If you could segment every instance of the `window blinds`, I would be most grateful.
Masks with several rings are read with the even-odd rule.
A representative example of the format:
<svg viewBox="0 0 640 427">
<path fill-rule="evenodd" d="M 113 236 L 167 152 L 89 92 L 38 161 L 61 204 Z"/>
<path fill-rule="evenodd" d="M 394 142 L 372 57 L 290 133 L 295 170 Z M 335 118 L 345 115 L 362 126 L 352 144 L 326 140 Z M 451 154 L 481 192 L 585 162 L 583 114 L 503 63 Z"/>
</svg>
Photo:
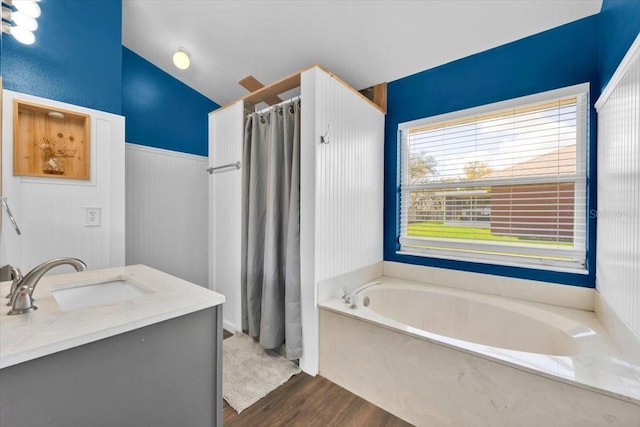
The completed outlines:
<svg viewBox="0 0 640 427">
<path fill-rule="evenodd" d="M 586 150 L 588 111 L 588 94 L 584 92 L 544 99 L 522 104 L 475 109 L 472 115 L 459 114 L 449 115 L 443 120 L 427 119 L 400 126 L 402 145 L 401 155 L 400 240 L 401 251 L 447 257 L 480 259 L 495 262 L 575 268 L 583 268 L 586 249 Z"/>
</svg>

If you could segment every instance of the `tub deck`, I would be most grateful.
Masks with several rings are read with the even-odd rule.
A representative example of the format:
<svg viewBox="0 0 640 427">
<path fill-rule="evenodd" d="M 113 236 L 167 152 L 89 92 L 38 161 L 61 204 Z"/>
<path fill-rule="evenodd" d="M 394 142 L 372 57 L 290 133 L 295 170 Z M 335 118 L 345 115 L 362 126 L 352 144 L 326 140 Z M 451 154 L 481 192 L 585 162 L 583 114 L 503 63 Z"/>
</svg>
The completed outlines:
<svg viewBox="0 0 640 427">
<path fill-rule="evenodd" d="M 571 336 L 576 344 L 557 354 L 545 354 L 541 352 L 522 351 L 458 339 L 428 331 L 388 318 L 361 304 L 353 309 L 341 299 L 334 299 L 320 304 L 321 324 L 320 373 L 350 389 L 349 370 L 364 383 L 369 380 L 356 373 L 378 357 L 383 365 L 373 369 L 377 376 L 381 369 L 395 370 L 392 361 L 397 359 L 399 364 L 410 365 L 415 361 L 410 354 L 397 355 L 398 347 L 406 346 L 427 359 L 440 347 L 446 358 L 454 360 L 459 354 L 459 363 L 477 373 L 475 358 L 491 362 L 489 371 L 493 372 L 496 364 L 509 369 L 513 377 L 513 370 L 528 374 L 532 382 L 531 387 L 548 387 L 539 385 L 539 378 L 572 386 L 562 392 L 585 396 L 579 400 L 587 403 L 592 395 L 601 408 L 617 406 L 609 402 L 627 403 L 613 412 L 628 415 L 630 420 L 640 420 L 640 367 L 624 359 L 612 343 L 608 334 L 594 313 L 590 312 L 446 288 L 382 276 L 382 285 L 368 289 L 378 288 L 378 295 L 372 289 L 371 298 L 382 296 L 381 289 L 408 289 L 412 291 L 427 292 L 426 297 L 433 296 L 437 293 L 477 302 L 487 303 L 496 307 L 523 312 L 528 316 L 540 316 L 540 322 L 551 323 Z M 353 359 L 342 351 L 329 350 L 338 346 L 347 346 L 361 339 L 353 335 L 367 334 L 369 338 L 361 343 L 365 348 L 368 344 L 378 349 L 373 355 L 366 349 L 361 350 L 361 367 L 357 364 L 345 370 L 333 366 L 341 363 L 333 354 L 337 351 L 347 360 Z M 439 372 L 431 372 L 424 375 L 425 381 L 431 381 Z M 420 341 L 425 342 L 430 350 L 417 349 Z M 446 389 L 450 384 L 442 377 L 443 384 L 437 387 Z M 492 374 L 480 373 L 487 376 L 487 383 L 492 383 Z M 441 361 L 430 363 L 425 360 L 425 369 Z M 372 381 L 371 388 L 379 388 L 383 386 Z M 405 310 L 412 305 L 416 305 L 414 301 L 399 309 Z M 456 394 L 460 389 L 451 389 L 446 392 Z M 445 372 L 448 368 L 443 364 L 438 369 Z M 414 424 L 417 419 L 404 417 Z M 361 302 L 369 290 L 361 294 Z M 489 389 L 484 392 L 490 395 L 494 392 Z M 387 338 L 391 340 L 387 345 L 383 344 Z M 597 400 L 606 397 L 606 403 Z M 369 387 L 356 385 L 357 389 Z M 392 408 L 384 408 L 393 412 Z"/>
</svg>

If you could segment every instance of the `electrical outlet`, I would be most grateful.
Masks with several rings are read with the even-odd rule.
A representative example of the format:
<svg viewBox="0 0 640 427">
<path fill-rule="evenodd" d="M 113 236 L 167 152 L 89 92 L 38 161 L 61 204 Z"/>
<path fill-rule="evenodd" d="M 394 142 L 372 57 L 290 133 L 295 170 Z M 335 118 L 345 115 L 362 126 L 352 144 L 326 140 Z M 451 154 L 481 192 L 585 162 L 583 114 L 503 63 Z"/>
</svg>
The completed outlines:
<svg viewBox="0 0 640 427">
<path fill-rule="evenodd" d="M 97 227 L 101 225 L 101 208 L 97 207 L 85 207 L 85 214 L 84 225 L 87 227 Z"/>
</svg>

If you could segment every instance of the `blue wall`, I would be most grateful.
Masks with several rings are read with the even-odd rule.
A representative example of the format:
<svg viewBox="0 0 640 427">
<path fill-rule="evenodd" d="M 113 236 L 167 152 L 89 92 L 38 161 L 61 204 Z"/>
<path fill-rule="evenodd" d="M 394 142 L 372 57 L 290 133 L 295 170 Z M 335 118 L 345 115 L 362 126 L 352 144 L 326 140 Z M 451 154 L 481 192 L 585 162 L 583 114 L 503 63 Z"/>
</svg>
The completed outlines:
<svg viewBox="0 0 640 427">
<path fill-rule="evenodd" d="M 204 156 L 208 155 L 208 113 L 220 106 L 179 81 L 125 47 L 122 47 L 122 82 L 123 86 L 122 101 L 122 110 L 126 118 L 125 138 L 127 142 Z"/>
<path fill-rule="evenodd" d="M 640 29 L 640 0 L 604 0 L 601 14 L 389 83 L 385 154 L 385 259 L 390 260 L 594 287 L 594 250 L 589 252 L 588 263 L 591 272 L 589 276 L 575 275 L 397 255 L 397 146 L 396 135 L 398 123 L 584 82 L 592 83 L 592 103 L 609 79 Z M 207 114 L 218 105 L 170 76 L 121 45 L 121 25 L 122 5 L 120 0 L 50 0 L 39 3 L 42 9 L 36 43 L 30 46 L 21 45 L 3 33 L 0 68 L 5 88 L 126 116 L 126 141 L 134 143 L 202 155 L 207 155 Z M 590 209 L 595 209 L 595 199 L 595 116 L 592 111 L 590 155 L 591 174 L 589 191 Z M 595 248 L 595 221 L 589 223 L 589 248 Z"/>
<path fill-rule="evenodd" d="M 2 54 L 1 70 L 4 88 L 33 95 L 118 114 L 121 114 L 121 60 L 122 4 L 120 0 L 49 0 L 40 2 L 42 13 L 38 19 L 39 27 L 36 33 L 36 42 L 29 46 L 18 43 L 11 35 L 2 34 Z"/>
<path fill-rule="evenodd" d="M 601 29 L 599 50 L 601 67 L 600 69 L 601 79 L 601 88 L 603 88 L 610 79 L 615 71 L 618 65 L 637 36 L 640 31 L 640 0 L 604 0 L 600 15 Z"/>
<path fill-rule="evenodd" d="M 399 177 L 397 173 L 398 153 L 397 131 L 399 123 L 572 85 L 587 82 L 591 83 L 591 104 L 599 96 L 598 37 L 599 19 L 596 15 L 508 44 L 388 83 L 388 110 L 386 119 L 385 158 L 384 260 L 448 268 L 591 287 L 595 287 L 595 251 L 591 249 L 588 255 L 589 275 L 562 273 L 540 270 L 455 261 L 397 254 L 399 227 L 397 214 L 399 199 L 398 195 Z M 590 168 L 595 172 L 595 114 L 592 107 L 590 137 Z M 591 174 L 589 184 L 589 209 L 595 209 L 595 174 Z M 589 249 L 595 248 L 595 221 L 589 221 Z"/>
<path fill-rule="evenodd" d="M 122 46 L 122 2 L 118 0 L 47 0 L 40 3 L 42 14 L 38 19 L 39 27 L 36 33 L 36 42 L 32 45 L 21 45 L 9 35 L 3 34 L 0 67 L 4 88 L 15 91 L 126 116 L 126 141 L 135 143 L 200 155 L 207 155 L 207 113 L 220 106 L 162 71 Z"/>
</svg>

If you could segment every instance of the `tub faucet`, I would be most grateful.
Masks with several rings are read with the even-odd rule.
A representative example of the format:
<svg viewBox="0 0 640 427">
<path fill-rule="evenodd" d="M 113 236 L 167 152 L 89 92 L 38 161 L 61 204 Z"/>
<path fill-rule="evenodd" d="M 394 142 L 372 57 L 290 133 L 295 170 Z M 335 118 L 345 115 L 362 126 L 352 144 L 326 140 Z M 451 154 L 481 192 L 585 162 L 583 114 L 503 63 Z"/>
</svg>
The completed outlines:
<svg viewBox="0 0 640 427">
<path fill-rule="evenodd" d="M 8 312 L 9 315 L 26 313 L 38 309 L 33 304 L 33 292 L 40 279 L 51 269 L 57 266 L 67 264 L 73 266 L 78 271 L 82 271 L 86 270 L 86 264 L 82 261 L 76 258 L 66 257 L 56 258 L 46 261 L 34 268 L 18 281 L 14 292 L 11 298 L 10 304 L 13 308 Z"/>
<path fill-rule="evenodd" d="M 377 285 L 381 285 L 383 283 L 379 281 L 375 281 L 364 284 L 349 292 L 345 291 L 344 295 L 342 297 L 346 304 L 350 304 L 350 308 L 355 308 L 357 305 L 359 297 L 358 294 L 370 287 Z"/>
</svg>

